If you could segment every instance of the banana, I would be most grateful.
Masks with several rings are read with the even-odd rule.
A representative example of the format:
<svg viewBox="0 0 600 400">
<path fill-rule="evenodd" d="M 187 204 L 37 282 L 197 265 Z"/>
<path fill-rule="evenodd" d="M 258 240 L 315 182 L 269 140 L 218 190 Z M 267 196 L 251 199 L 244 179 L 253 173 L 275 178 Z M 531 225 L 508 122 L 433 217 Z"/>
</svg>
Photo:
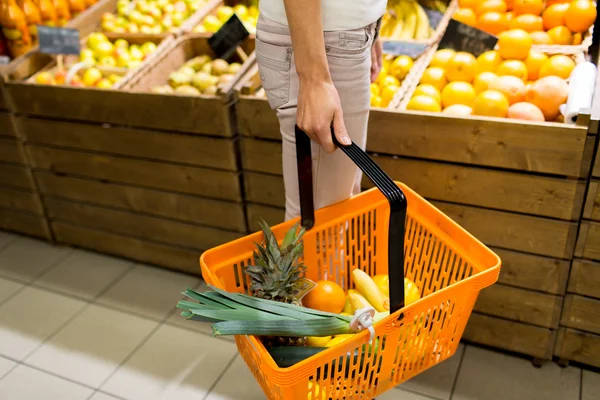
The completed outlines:
<svg viewBox="0 0 600 400">
<path fill-rule="evenodd" d="M 417 19 L 417 25 L 415 34 L 413 39 L 420 40 L 424 40 L 429 39 L 431 26 L 430 25 L 429 19 L 426 13 L 422 7 L 415 0 L 412 5 L 416 9 Z"/>
<path fill-rule="evenodd" d="M 415 9 L 413 3 L 416 0 L 406 0 L 402 2 L 403 14 L 405 19 L 401 37 L 400 39 L 410 40 L 414 39 L 416 31 L 417 25 L 417 21 L 418 17 Z"/>
<path fill-rule="evenodd" d="M 396 20 L 396 24 L 393 30 L 389 36 L 395 39 L 401 38 L 402 33 L 404 25 L 404 20 L 400 15 Z"/>
<path fill-rule="evenodd" d="M 354 269 L 352 272 L 352 277 L 357 289 L 377 311 L 382 312 L 390 309 L 389 298 L 383 294 L 370 276 L 360 269 Z"/>
</svg>

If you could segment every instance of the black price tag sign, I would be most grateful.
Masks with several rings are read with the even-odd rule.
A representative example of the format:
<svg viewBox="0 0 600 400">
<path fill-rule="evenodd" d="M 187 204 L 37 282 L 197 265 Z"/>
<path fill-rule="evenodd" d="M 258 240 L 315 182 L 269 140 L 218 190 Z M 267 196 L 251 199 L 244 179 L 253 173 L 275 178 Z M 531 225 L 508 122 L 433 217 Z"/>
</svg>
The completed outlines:
<svg viewBox="0 0 600 400">
<path fill-rule="evenodd" d="M 385 41 L 383 44 L 383 50 L 384 54 L 388 54 L 396 56 L 405 55 L 409 56 L 414 59 L 418 58 L 422 54 L 426 51 L 428 47 L 426 44 L 409 42 L 397 41 Z"/>
<path fill-rule="evenodd" d="M 456 51 L 463 51 L 471 53 L 476 57 L 485 52 L 494 49 L 498 41 L 498 38 L 481 30 L 480 30 L 452 19 L 449 22 L 447 29 L 438 46 L 439 49 L 452 49 Z"/>
<path fill-rule="evenodd" d="M 38 30 L 39 52 L 46 54 L 50 54 L 65 55 L 69 54 L 78 55 L 80 54 L 80 37 L 78 29 L 66 28 L 62 28 L 50 27 L 38 25 Z"/>
<path fill-rule="evenodd" d="M 438 11 L 423 7 L 424 10 L 428 17 L 430 24 L 430 26 L 434 29 L 436 29 L 443 18 L 444 14 Z"/>
<path fill-rule="evenodd" d="M 217 57 L 226 60 L 235 52 L 237 47 L 249 36 L 249 33 L 242 22 L 235 13 L 208 41 L 208 43 Z"/>
</svg>

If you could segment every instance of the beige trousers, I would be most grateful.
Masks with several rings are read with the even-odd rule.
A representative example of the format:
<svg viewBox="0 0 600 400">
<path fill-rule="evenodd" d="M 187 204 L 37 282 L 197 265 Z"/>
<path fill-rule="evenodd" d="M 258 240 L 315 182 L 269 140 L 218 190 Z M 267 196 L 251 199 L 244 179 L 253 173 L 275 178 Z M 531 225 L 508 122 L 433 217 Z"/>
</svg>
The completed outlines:
<svg viewBox="0 0 600 400">
<path fill-rule="evenodd" d="M 257 27 L 256 54 L 261 79 L 271 108 L 277 111 L 283 143 L 282 154 L 286 201 L 286 220 L 300 216 L 299 194 L 295 144 L 295 129 L 299 83 L 289 29 L 285 26 L 260 16 Z M 368 120 L 370 105 L 370 89 L 371 47 L 375 36 L 376 22 L 367 27 L 351 31 L 325 32 L 326 53 L 332 80 L 339 93 L 347 130 L 353 141 L 364 149 L 366 145 Z M 325 153 L 318 144 L 312 142 L 314 203 L 317 209 L 345 200 L 359 193 L 362 174 L 358 168 L 339 150 L 331 154 Z"/>
</svg>

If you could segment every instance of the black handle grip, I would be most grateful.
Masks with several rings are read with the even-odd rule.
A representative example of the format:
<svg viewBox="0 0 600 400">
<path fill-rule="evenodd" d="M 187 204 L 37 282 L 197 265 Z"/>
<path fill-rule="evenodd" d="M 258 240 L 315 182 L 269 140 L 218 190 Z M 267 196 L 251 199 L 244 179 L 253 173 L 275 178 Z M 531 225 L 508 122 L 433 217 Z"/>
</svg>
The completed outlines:
<svg viewBox="0 0 600 400">
<path fill-rule="evenodd" d="M 373 160 L 367 153 L 354 143 L 348 146 L 343 146 L 337 140 L 332 130 L 333 143 L 350 158 L 377 187 L 387 199 L 390 205 L 390 214 L 388 240 L 388 266 L 390 301 L 390 314 L 404 307 L 405 303 L 404 276 L 404 250 L 405 226 L 407 211 L 407 201 L 403 192 L 394 182 Z M 296 148 L 302 225 L 307 229 L 311 229 L 314 225 L 314 207 L 312 173 L 312 159 L 310 138 L 296 124 L 295 128 Z"/>
</svg>

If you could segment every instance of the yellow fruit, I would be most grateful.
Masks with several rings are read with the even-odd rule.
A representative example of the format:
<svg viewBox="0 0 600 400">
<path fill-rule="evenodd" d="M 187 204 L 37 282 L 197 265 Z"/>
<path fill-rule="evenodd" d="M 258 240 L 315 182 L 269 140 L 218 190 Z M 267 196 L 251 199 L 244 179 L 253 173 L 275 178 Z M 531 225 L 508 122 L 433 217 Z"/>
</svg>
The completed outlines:
<svg viewBox="0 0 600 400">
<path fill-rule="evenodd" d="M 347 298 L 348 298 L 351 304 L 352 308 L 352 313 L 353 313 L 360 309 L 368 307 L 372 307 L 372 306 L 368 301 L 361 293 L 356 290 L 352 289 L 348 290 Z"/>
<path fill-rule="evenodd" d="M 324 280 L 316 281 L 316 286 L 303 297 L 302 302 L 305 307 L 326 312 L 336 313 L 340 313 L 343 309 L 345 305 L 346 297 L 343 289 L 335 282 Z"/>
<path fill-rule="evenodd" d="M 386 274 L 378 274 L 380 275 L 376 275 L 372 278 L 375 283 L 383 294 L 387 296 L 389 296 L 389 276 Z"/>
<path fill-rule="evenodd" d="M 373 306 L 377 311 L 381 312 L 389 310 L 389 300 L 379 289 L 371 277 L 365 272 L 357 268 L 352 271 L 352 279 L 357 289 Z"/>
<path fill-rule="evenodd" d="M 443 49 L 436 51 L 430 63 L 430 67 L 436 67 L 445 68 L 449 61 L 453 58 L 456 53 L 453 49 Z"/>
<path fill-rule="evenodd" d="M 420 84 L 415 90 L 413 97 L 415 96 L 422 95 L 428 96 L 434 99 L 441 105 L 441 94 L 439 90 L 434 86 L 430 84 Z M 376 278 L 375 276 L 374 279 Z"/>
<path fill-rule="evenodd" d="M 342 309 L 342 314 L 346 313 L 347 314 L 352 314 L 353 311 L 351 301 L 350 303 L 350 299 L 347 295 L 346 297 L 345 304 L 343 310 Z"/>
<path fill-rule="evenodd" d="M 485 72 L 495 72 L 498 67 L 502 61 L 500 54 L 496 51 L 492 50 L 491 51 L 487 51 L 481 54 L 476 60 L 476 73 L 479 74 Z"/>
<path fill-rule="evenodd" d="M 441 105 L 434 99 L 428 96 L 424 95 L 418 95 L 411 98 L 407 105 L 407 110 L 417 111 L 421 111 L 440 112 L 441 110 Z"/>
<path fill-rule="evenodd" d="M 572 71 L 575 67 L 575 62 L 569 57 L 565 55 L 553 55 L 542 65 L 539 71 L 539 78 L 550 76 L 557 76 L 563 79 L 568 79 L 570 76 Z"/>
<path fill-rule="evenodd" d="M 497 76 L 503 76 L 508 75 L 515 76 L 520 79 L 526 82 L 528 78 L 528 71 L 526 65 L 523 61 L 517 60 L 504 60 L 498 68 L 496 72 Z"/>
<path fill-rule="evenodd" d="M 488 89 L 490 84 L 499 77 L 495 73 L 491 72 L 484 72 L 477 75 L 474 80 L 473 86 L 476 93 L 480 93 Z"/>
<path fill-rule="evenodd" d="M 388 75 L 388 70 L 385 66 L 382 66 L 381 70 L 375 82 L 376 83 L 380 86 L 383 81 Z"/>
<path fill-rule="evenodd" d="M 475 115 L 495 117 L 506 117 L 508 112 L 509 104 L 508 99 L 501 92 L 490 90 L 486 90 L 478 95 L 475 100 L 473 107 L 473 114 Z"/>
<path fill-rule="evenodd" d="M 525 64 L 527 68 L 528 74 L 528 80 L 534 81 L 538 79 L 539 75 L 539 71 L 549 58 L 546 54 L 536 51 L 532 50 L 529 54 L 525 61 Z"/>
<path fill-rule="evenodd" d="M 446 76 L 446 71 L 439 67 L 428 67 L 424 72 L 419 83 L 424 84 L 428 84 L 432 85 L 441 91 L 448 82 Z"/>
<path fill-rule="evenodd" d="M 390 67 L 390 73 L 394 76 L 400 80 L 404 79 L 412 67 L 413 65 L 413 61 L 410 57 L 405 55 L 401 55 L 395 59 L 392 63 Z"/>
<path fill-rule="evenodd" d="M 320 385 L 316 383 L 311 380 L 309 380 L 308 387 L 308 392 L 307 400 L 327 400 L 328 398 L 326 391 L 326 390 L 322 389 Z"/>
<path fill-rule="evenodd" d="M 370 105 L 373 107 L 382 107 L 382 100 L 380 96 L 378 96 L 371 94 Z"/>
<path fill-rule="evenodd" d="M 339 335 L 341 336 L 336 336 L 332 339 L 326 344 L 326 347 L 333 347 L 341 343 L 350 339 L 353 335 Z"/>
<path fill-rule="evenodd" d="M 409 305 L 413 303 L 421 298 L 420 293 L 420 289 L 416 284 L 416 283 L 411 280 L 407 278 L 404 279 L 406 305 Z"/>
<path fill-rule="evenodd" d="M 466 117 L 471 116 L 473 111 L 471 107 L 464 105 L 460 104 L 456 104 L 445 108 L 442 112 L 442 114 L 449 115 L 455 117 Z"/>
<path fill-rule="evenodd" d="M 307 337 L 306 344 L 307 346 L 312 347 L 326 347 L 326 344 L 334 337 L 330 336 L 325 336 L 323 337 Z"/>
<path fill-rule="evenodd" d="M 527 57 L 533 45 L 533 40 L 528 32 L 521 29 L 513 29 L 501 33 L 498 38 L 498 50 L 500 55 L 503 59 L 520 60 L 525 60 Z"/>
<path fill-rule="evenodd" d="M 381 94 L 381 90 L 380 86 L 375 83 L 371 83 L 370 88 L 372 94 L 378 96 Z"/>
<path fill-rule="evenodd" d="M 465 52 L 458 52 L 449 62 L 446 67 L 446 76 L 449 81 L 455 81 L 472 82 L 476 73 L 476 58 L 472 54 Z"/>
<path fill-rule="evenodd" d="M 475 100 L 476 94 L 475 90 L 472 85 L 466 82 L 460 81 L 455 81 L 449 83 L 442 91 L 442 104 L 444 108 L 448 107 L 455 104 L 460 104 L 470 106 L 472 106 L 473 101 Z"/>
<path fill-rule="evenodd" d="M 400 85 L 400 81 L 395 76 L 391 75 L 387 75 L 381 82 L 380 85 L 383 89 L 384 88 L 387 86 L 394 86 L 399 87 Z"/>
<path fill-rule="evenodd" d="M 381 107 L 387 107 L 393 98 L 394 98 L 395 94 L 399 89 L 399 87 L 394 85 L 388 85 L 383 88 L 381 95 Z"/>
</svg>

